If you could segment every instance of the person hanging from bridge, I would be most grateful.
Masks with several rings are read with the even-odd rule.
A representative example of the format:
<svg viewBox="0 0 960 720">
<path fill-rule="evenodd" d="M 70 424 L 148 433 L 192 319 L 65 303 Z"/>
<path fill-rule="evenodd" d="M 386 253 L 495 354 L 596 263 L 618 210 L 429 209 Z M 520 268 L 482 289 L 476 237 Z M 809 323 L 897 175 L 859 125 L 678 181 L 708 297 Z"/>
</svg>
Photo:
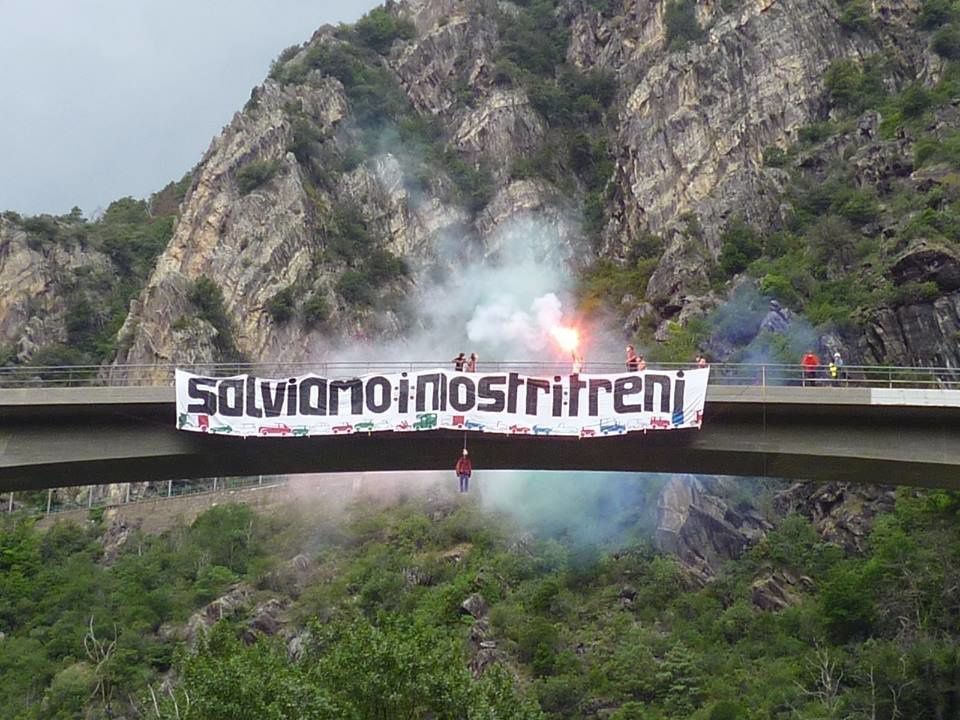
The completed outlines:
<svg viewBox="0 0 960 720">
<path fill-rule="evenodd" d="M 815 384 L 818 371 L 821 365 L 821 360 L 817 354 L 811 349 L 804 354 L 801 360 L 803 383 L 805 387 L 808 383 Z"/>
<path fill-rule="evenodd" d="M 459 372 L 463 372 L 465 366 L 467 362 L 467 359 L 464 352 L 460 352 L 456 357 L 452 359 L 454 365 L 455 371 Z"/>
<path fill-rule="evenodd" d="M 466 367 L 466 372 L 477 372 L 478 356 L 476 352 L 471 352 Z"/>
<path fill-rule="evenodd" d="M 639 368 L 639 359 L 636 353 L 634 345 L 626 345 L 626 359 L 625 364 L 627 372 L 637 372 Z"/>
<path fill-rule="evenodd" d="M 467 448 L 463 448 L 461 457 L 458 460 L 455 467 L 455 471 L 458 477 L 459 483 L 459 493 L 467 493 L 469 489 L 469 481 L 472 474 L 472 465 Z"/>
</svg>

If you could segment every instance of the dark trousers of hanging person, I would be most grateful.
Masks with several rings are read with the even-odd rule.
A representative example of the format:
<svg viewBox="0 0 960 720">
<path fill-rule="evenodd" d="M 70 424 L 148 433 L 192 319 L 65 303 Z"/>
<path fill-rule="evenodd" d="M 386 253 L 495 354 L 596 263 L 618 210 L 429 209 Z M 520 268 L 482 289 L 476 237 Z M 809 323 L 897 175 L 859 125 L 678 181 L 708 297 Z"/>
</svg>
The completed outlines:
<svg viewBox="0 0 960 720">
<path fill-rule="evenodd" d="M 469 486 L 470 474 L 458 474 L 459 482 L 459 492 L 464 493 L 469 491 Z"/>
</svg>

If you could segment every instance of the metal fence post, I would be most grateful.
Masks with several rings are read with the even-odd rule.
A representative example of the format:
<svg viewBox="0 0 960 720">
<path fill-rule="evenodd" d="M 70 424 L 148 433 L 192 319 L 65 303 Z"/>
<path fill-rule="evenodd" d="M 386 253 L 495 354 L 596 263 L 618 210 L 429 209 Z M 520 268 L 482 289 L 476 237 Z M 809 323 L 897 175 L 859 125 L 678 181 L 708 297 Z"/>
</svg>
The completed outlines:
<svg viewBox="0 0 960 720">
<path fill-rule="evenodd" d="M 52 502 L 53 488 L 48 489 L 48 495 L 46 509 L 46 514 L 50 515 Z"/>
<path fill-rule="evenodd" d="M 92 507 L 93 497 L 95 486 L 88 486 L 88 499 L 87 508 L 89 509 Z"/>
<path fill-rule="evenodd" d="M 762 365 L 761 368 L 761 386 L 762 388 L 766 388 L 766 365 Z"/>
<path fill-rule="evenodd" d="M 167 498 L 171 497 L 172 493 L 172 479 L 168 481 L 168 489 Z"/>
<path fill-rule="evenodd" d="M 14 491 L 11 490 L 9 494 L 8 503 L 8 512 L 13 513 Z"/>
<path fill-rule="evenodd" d="M 127 483 L 126 486 L 126 491 L 125 502 L 128 503 L 130 502 L 131 489 L 131 483 Z"/>
</svg>

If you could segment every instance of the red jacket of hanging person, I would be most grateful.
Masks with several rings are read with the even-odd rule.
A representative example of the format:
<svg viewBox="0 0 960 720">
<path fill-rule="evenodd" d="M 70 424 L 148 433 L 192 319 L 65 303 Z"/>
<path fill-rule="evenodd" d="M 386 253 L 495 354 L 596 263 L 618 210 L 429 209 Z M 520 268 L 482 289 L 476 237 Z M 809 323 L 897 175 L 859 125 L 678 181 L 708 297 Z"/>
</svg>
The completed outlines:
<svg viewBox="0 0 960 720">
<path fill-rule="evenodd" d="M 471 476 L 472 472 L 472 464 L 470 458 L 467 456 L 462 456 L 457 462 L 455 471 L 458 476 L 463 475 Z"/>
</svg>

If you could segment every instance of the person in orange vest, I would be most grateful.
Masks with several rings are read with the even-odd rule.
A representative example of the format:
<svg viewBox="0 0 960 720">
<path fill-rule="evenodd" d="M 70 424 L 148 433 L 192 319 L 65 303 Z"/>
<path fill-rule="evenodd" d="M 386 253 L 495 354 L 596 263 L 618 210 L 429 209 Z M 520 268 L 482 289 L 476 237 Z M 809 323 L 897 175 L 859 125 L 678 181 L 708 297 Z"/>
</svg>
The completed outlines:
<svg viewBox="0 0 960 720">
<path fill-rule="evenodd" d="M 820 357 L 811 350 L 808 350 L 806 354 L 802 357 L 801 362 L 803 378 L 803 384 L 805 387 L 809 381 L 813 385 L 816 381 L 817 374 L 821 363 Z"/>
<path fill-rule="evenodd" d="M 464 493 L 468 492 L 469 488 L 469 481 L 472 474 L 472 464 L 467 450 L 465 447 L 462 451 L 462 455 L 458 460 L 455 467 L 455 471 L 458 477 L 459 483 L 459 492 Z"/>
</svg>

